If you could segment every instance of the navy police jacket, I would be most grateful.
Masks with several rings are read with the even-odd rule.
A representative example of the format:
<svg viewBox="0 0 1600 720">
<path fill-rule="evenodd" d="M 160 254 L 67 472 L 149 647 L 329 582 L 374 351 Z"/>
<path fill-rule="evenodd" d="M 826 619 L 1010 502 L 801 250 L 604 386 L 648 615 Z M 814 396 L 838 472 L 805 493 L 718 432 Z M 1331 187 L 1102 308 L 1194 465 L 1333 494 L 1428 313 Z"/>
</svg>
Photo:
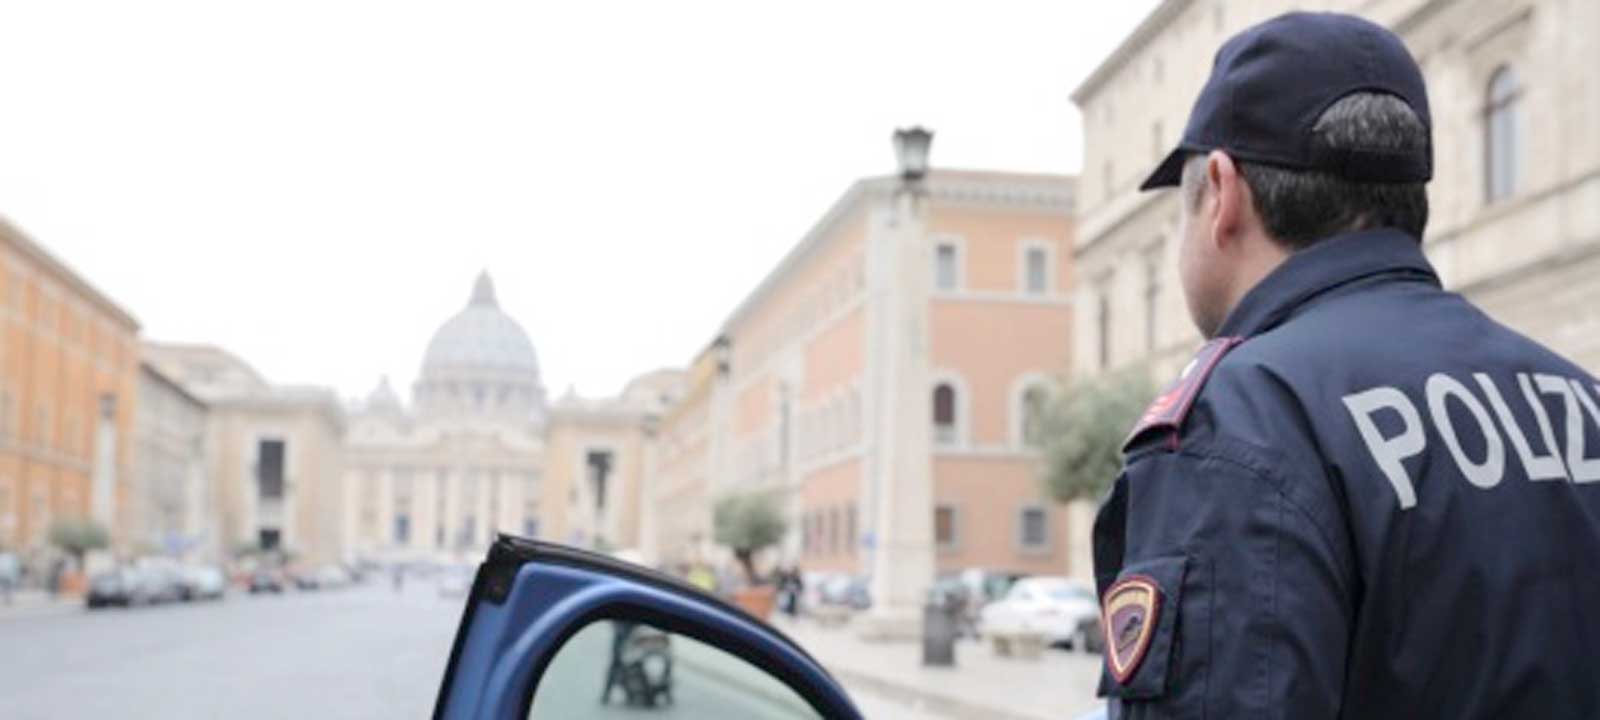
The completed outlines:
<svg viewBox="0 0 1600 720">
<path fill-rule="evenodd" d="M 1113 718 L 1455 719 L 1600 717 L 1600 386 L 1588 372 L 1489 318 L 1458 295 L 1444 291 L 1415 239 L 1396 230 L 1376 230 L 1333 237 L 1291 256 L 1246 296 L 1178 380 L 1155 401 L 1127 440 L 1124 470 L 1101 507 L 1094 531 L 1094 557 L 1108 647 L 1101 685 Z"/>
</svg>

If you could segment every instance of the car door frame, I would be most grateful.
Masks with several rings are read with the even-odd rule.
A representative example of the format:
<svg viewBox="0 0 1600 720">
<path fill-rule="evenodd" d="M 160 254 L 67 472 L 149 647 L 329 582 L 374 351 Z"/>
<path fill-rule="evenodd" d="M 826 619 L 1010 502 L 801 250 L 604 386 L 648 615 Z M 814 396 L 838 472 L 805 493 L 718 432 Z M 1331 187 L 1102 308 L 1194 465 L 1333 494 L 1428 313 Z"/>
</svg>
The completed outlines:
<svg viewBox="0 0 1600 720">
<path fill-rule="evenodd" d="M 571 636 L 594 622 L 606 620 L 638 621 L 703 642 L 748 663 L 780 681 L 824 718 L 857 718 L 861 717 L 838 682 L 797 644 L 776 629 L 724 601 L 664 574 L 606 556 L 556 544 L 503 535 L 497 538 L 474 578 L 434 709 L 435 719 L 469 717 L 526 718 L 544 672 Z M 538 605 L 538 593 L 570 593 L 542 609 L 517 611 L 517 605 Z M 474 688 L 462 687 L 462 668 L 477 681 Z"/>
</svg>

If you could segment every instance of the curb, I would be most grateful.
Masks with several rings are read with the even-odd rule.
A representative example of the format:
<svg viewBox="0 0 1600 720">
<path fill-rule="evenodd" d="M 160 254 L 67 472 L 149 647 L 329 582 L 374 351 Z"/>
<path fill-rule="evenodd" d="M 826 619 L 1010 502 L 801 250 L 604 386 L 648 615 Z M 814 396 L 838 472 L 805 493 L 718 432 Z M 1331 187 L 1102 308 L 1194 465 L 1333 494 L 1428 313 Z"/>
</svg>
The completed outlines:
<svg viewBox="0 0 1600 720">
<path fill-rule="evenodd" d="M 11 621 L 70 614 L 75 610 L 83 609 L 82 599 L 69 599 L 9 606 L 0 605 L 0 623 Z"/>
<path fill-rule="evenodd" d="M 894 681 L 875 674 L 837 665 L 826 666 L 842 683 L 852 684 L 898 701 L 915 703 L 952 720 L 1058 720 L 1055 716 L 1030 713 L 1020 713 L 1013 710 L 976 703 L 954 695 L 932 691 L 909 683 Z"/>
</svg>

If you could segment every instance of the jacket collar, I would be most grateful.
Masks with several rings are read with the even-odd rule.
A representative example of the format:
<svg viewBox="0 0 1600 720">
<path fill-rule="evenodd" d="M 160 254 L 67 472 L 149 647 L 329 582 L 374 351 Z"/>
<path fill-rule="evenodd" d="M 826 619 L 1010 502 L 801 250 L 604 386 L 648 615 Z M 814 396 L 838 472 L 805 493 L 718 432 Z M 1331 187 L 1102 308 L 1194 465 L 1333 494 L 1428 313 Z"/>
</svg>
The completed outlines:
<svg viewBox="0 0 1600 720">
<path fill-rule="evenodd" d="M 1415 238 L 1399 230 L 1385 228 L 1333 236 L 1293 254 L 1251 289 L 1231 312 L 1217 333 L 1219 337 L 1233 336 L 1246 337 L 1266 332 L 1280 324 L 1299 308 L 1326 292 L 1355 281 L 1379 275 L 1403 276 L 1440 287 L 1440 281 Z"/>
</svg>

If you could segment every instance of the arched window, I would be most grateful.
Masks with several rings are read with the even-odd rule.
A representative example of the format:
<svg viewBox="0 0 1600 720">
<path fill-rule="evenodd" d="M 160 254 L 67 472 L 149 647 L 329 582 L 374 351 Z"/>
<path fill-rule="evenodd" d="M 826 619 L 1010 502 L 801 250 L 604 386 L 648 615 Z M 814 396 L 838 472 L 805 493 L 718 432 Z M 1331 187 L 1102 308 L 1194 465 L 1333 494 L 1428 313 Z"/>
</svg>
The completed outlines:
<svg viewBox="0 0 1600 720">
<path fill-rule="evenodd" d="M 1522 93 L 1515 74 L 1510 66 L 1501 66 L 1492 75 L 1488 85 L 1484 111 L 1485 119 L 1485 201 L 1491 203 L 1510 197 L 1516 190 L 1520 162 L 1518 102 Z"/>
<path fill-rule="evenodd" d="M 1044 415 L 1048 411 L 1049 391 L 1043 384 L 1033 384 L 1023 391 L 1019 405 L 1022 441 L 1026 447 L 1035 448 L 1043 445 Z"/>
<path fill-rule="evenodd" d="M 944 445 L 951 445 L 956 443 L 957 435 L 956 391 L 950 383 L 940 383 L 934 389 L 932 398 L 933 410 L 934 439 L 937 444 Z"/>
</svg>

